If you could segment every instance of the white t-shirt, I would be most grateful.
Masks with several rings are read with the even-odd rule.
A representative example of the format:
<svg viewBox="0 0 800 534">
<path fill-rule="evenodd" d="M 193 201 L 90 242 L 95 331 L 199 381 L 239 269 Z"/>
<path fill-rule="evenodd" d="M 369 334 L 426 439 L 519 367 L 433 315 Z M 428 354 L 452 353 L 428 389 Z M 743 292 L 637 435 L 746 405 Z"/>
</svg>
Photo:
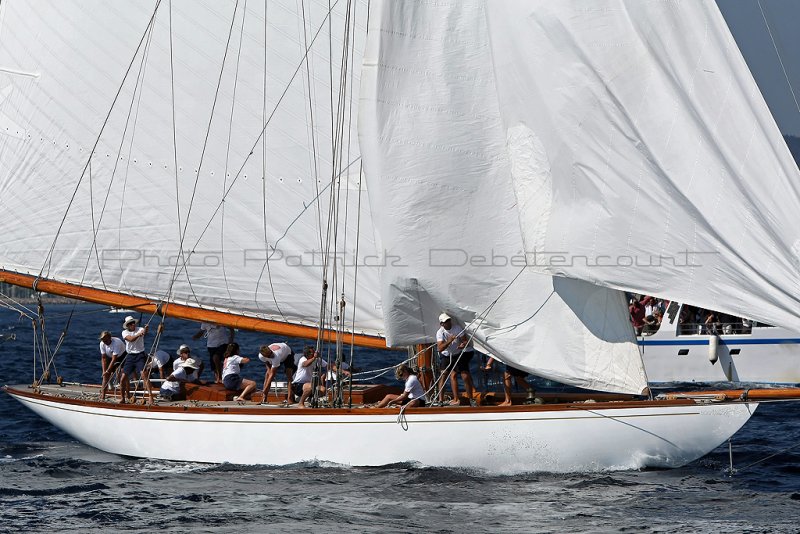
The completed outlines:
<svg viewBox="0 0 800 534">
<path fill-rule="evenodd" d="M 206 332 L 207 342 L 207 347 L 214 348 L 228 343 L 230 338 L 230 328 L 210 323 L 202 323 L 200 329 Z"/>
<path fill-rule="evenodd" d="M 258 357 L 262 362 L 267 363 L 272 367 L 277 367 L 281 365 L 292 352 L 291 348 L 285 343 L 274 343 L 269 345 L 270 350 L 273 352 L 273 356 L 268 358 L 263 356 L 260 352 Z"/>
<path fill-rule="evenodd" d="M 325 379 L 329 381 L 335 381 L 337 378 L 337 371 L 330 370 L 325 374 Z M 341 362 L 341 370 L 348 370 L 350 366 L 347 362 Z M 323 361 L 321 362 L 323 367 L 327 368 L 327 362 Z M 346 375 L 345 378 L 346 380 Z"/>
<path fill-rule="evenodd" d="M 114 356 L 118 356 L 125 352 L 125 344 L 120 338 L 111 337 L 111 343 L 108 345 L 101 341 L 99 347 L 101 355 L 104 355 L 110 358 Z"/>
<path fill-rule="evenodd" d="M 161 387 L 161 391 L 168 391 L 174 393 L 180 393 L 180 382 L 186 382 L 190 381 L 185 368 L 181 367 L 172 373 L 172 377 L 176 380 L 166 380 L 162 383 Z"/>
<path fill-rule="evenodd" d="M 130 331 L 126 329 L 122 331 L 122 338 L 125 342 L 125 348 L 128 353 L 139 353 L 144 352 L 144 336 L 138 337 L 132 342 L 127 340 L 125 336 L 130 336 L 137 335 L 145 330 L 143 327 L 137 327 L 134 331 Z"/>
<path fill-rule="evenodd" d="M 187 382 L 196 382 L 199 378 L 199 369 L 195 369 L 189 372 L 185 368 L 184 370 L 187 374 Z M 173 375 L 179 368 L 183 369 L 181 366 L 185 360 L 180 358 L 180 357 L 173 362 Z M 198 360 L 195 358 L 196 361 L 200 361 Z"/>
<path fill-rule="evenodd" d="M 243 359 L 240 355 L 234 355 L 225 359 L 223 371 L 222 376 L 223 380 L 227 375 L 236 375 L 240 374 L 240 366 Z"/>
<path fill-rule="evenodd" d="M 405 385 L 404 392 L 409 392 L 408 398 L 411 400 L 417 399 L 421 399 L 425 400 L 425 393 L 423 388 L 416 375 L 410 374 L 406 380 Z"/>
<path fill-rule="evenodd" d="M 302 356 L 298 362 L 297 370 L 291 383 L 303 384 L 312 382 L 312 375 L 311 368 L 314 364 L 307 366 L 302 365 L 309 359 L 305 356 Z"/>
<path fill-rule="evenodd" d="M 446 330 L 443 326 L 438 329 L 436 336 L 437 343 L 441 341 L 445 341 L 448 336 L 457 336 L 441 353 L 443 355 L 455 356 L 460 354 L 464 351 L 468 351 L 472 350 L 471 341 L 464 349 L 459 349 L 458 346 L 464 339 L 457 337 L 465 331 L 460 325 L 453 324 L 450 330 Z"/>
</svg>

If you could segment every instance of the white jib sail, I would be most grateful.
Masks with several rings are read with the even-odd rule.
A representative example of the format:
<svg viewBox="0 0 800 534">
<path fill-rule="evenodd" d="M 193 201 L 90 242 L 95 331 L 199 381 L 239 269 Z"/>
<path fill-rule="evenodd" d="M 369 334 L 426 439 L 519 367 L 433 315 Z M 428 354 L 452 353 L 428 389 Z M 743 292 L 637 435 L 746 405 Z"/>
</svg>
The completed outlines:
<svg viewBox="0 0 800 534">
<path fill-rule="evenodd" d="M 529 265 L 540 272 L 571 277 L 615 288 L 657 295 L 800 330 L 800 234 L 796 222 L 800 207 L 800 173 L 714 1 L 706 0 L 643 1 L 639 0 L 540 1 L 486 2 L 495 80 L 502 121 L 502 138 L 508 145 Z"/>
<path fill-rule="evenodd" d="M 362 80 L 359 134 L 379 244 L 391 259 L 381 271 L 387 338 L 393 345 L 434 339 L 438 314 L 443 310 L 475 327 L 475 339 L 503 361 L 562 382 L 595 389 L 640 393 L 646 383 L 622 294 L 581 281 L 546 277 L 525 267 L 523 243 L 502 122 L 498 106 L 483 2 L 462 2 L 446 5 L 410 2 L 374 2 Z"/>
<path fill-rule="evenodd" d="M 10 1 L 0 4 L 0 268 L 108 290 L 304 324 L 316 324 L 319 317 L 323 258 L 327 240 L 332 174 L 336 174 L 338 232 L 329 251 L 339 259 L 328 271 L 330 301 L 346 293 L 348 327 L 355 311 L 357 331 L 378 334 L 382 331 L 377 265 L 382 261 L 372 237 L 366 194 L 362 192 L 359 258 L 355 258 L 361 160 L 355 130 L 355 111 L 367 12 L 366 2 L 335 3 L 332 12 L 328 3 L 203 1 L 142 2 L 68 1 Z M 356 262 L 360 263 L 356 307 L 353 303 Z M 342 149 L 333 152 L 334 138 Z M 341 64 L 350 64 L 342 77 Z"/>
</svg>

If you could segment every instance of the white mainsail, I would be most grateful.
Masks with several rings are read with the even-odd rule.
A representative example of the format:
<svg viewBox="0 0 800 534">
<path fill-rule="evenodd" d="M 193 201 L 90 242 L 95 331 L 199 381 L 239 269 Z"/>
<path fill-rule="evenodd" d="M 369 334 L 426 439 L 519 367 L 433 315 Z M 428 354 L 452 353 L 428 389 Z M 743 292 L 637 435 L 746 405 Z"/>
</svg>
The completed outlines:
<svg viewBox="0 0 800 534">
<path fill-rule="evenodd" d="M 329 302 L 345 294 L 348 328 L 355 312 L 355 330 L 375 335 L 383 331 L 376 264 L 380 263 L 369 223 L 369 202 L 360 185 L 360 156 L 355 132 L 358 74 L 367 14 L 367 3 L 271 2 L 153 2 L 113 3 L 83 0 L 58 2 L 2 2 L 0 57 L 0 268 L 102 289 L 299 324 L 318 324 L 325 257 L 339 258 L 328 270 Z M 327 239 L 331 211 L 338 221 L 337 234 Z M 337 175 L 337 200 L 330 206 L 332 172 Z M 345 43 L 345 23 L 352 25 Z M 358 216 L 363 221 L 357 243 Z M 342 148 L 334 153 L 334 138 Z"/>
<path fill-rule="evenodd" d="M 800 330 L 800 233 L 792 222 L 800 211 L 800 173 L 714 1 L 710 0 L 643 1 L 637 0 L 539 1 L 485 3 L 504 142 L 508 144 L 524 239 L 531 270 L 576 278 L 610 287 L 661 296 Z"/>
<path fill-rule="evenodd" d="M 503 360 L 562 382 L 590 388 L 638 393 L 647 385 L 622 294 L 578 280 L 556 279 L 525 269 L 522 237 L 493 79 L 491 54 L 483 2 L 461 2 L 454 4 L 385 2 L 373 4 L 362 81 L 359 133 L 375 223 L 382 246 L 393 259 L 382 271 L 387 340 L 394 345 L 418 340 L 421 332 L 432 341 L 439 311 L 444 310 L 474 326 L 475 340 Z"/>
</svg>

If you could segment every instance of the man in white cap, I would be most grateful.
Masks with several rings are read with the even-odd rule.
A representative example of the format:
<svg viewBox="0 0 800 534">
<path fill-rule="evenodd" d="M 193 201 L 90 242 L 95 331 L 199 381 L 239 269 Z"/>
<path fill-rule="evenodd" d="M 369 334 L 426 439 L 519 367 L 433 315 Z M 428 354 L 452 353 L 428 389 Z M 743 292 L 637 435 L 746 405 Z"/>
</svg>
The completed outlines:
<svg viewBox="0 0 800 534">
<path fill-rule="evenodd" d="M 189 358 L 184 361 L 180 361 L 177 368 L 165 380 L 162 384 L 159 393 L 160 397 L 165 400 L 170 401 L 181 400 L 185 398 L 185 384 L 190 381 L 190 375 L 198 370 L 199 366 L 193 358 Z"/>
<path fill-rule="evenodd" d="M 437 348 L 440 355 L 440 366 L 444 369 L 436 383 L 439 390 L 439 403 L 443 403 L 445 377 L 449 375 L 453 399 L 449 404 L 454 405 L 460 404 L 458 391 L 457 372 L 461 375 L 470 404 L 474 405 L 474 387 L 469 365 L 474 355 L 474 351 L 467 333 L 458 325 L 453 324 L 452 318 L 446 313 L 442 313 L 439 317 L 440 327 L 436 334 Z"/>
<path fill-rule="evenodd" d="M 126 403 L 129 395 L 130 381 L 131 377 L 137 378 L 142 372 L 146 363 L 147 357 L 145 351 L 144 337 L 148 330 L 148 326 L 138 327 L 137 320 L 131 316 L 127 316 L 123 324 L 124 328 L 122 336 L 126 346 L 126 356 L 122 366 L 122 375 L 120 381 L 122 397 L 120 403 Z"/>
<path fill-rule="evenodd" d="M 121 339 L 113 337 L 109 331 L 103 331 L 99 336 L 100 343 L 99 348 L 101 356 L 101 361 L 102 371 L 100 400 L 105 400 L 106 391 L 111 377 L 126 356 L 125 345 Z"/>
</svg>

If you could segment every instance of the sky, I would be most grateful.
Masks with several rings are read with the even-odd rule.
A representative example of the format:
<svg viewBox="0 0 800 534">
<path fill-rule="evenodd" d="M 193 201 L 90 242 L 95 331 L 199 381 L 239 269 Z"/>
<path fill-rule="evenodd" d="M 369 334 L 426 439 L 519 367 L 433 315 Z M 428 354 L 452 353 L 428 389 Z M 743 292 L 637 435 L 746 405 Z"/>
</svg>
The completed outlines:
<svg viewBox="0 0 800 534">
<path fill-rule="evenodd" d="M 800 136 L 800 111 L 791 90 L 800 103 L 800 32 L 797 27 L 800 22 L 800 0 L 717 0 L 718 5 L 780 129 L 784 135 Z"/>
</svg>

